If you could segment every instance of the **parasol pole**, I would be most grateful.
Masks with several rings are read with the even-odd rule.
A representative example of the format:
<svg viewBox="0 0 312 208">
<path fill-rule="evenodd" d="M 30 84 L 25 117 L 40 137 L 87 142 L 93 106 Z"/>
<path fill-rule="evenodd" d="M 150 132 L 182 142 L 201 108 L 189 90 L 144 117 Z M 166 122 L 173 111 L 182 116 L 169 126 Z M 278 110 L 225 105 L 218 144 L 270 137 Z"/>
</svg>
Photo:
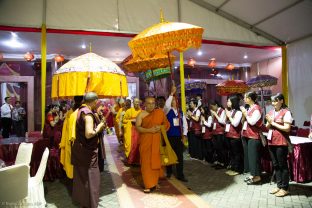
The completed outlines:
<svg viewBox="0 0 312 208">
<path fill-rule="evenodd" d="M 180 77 L 181 93 L 181 104 L 183 113 L 187 112 L 186 111 L 186 107 L 185 94 L 185 85 L 184 68 L 184 63 L 183 52 L 180 52 Z"/>
<path fill-rule="evenodd" d="M 46 53 L 47 49 L 46 38 L 46 0 L 44 0 L 43 3 L 43 20 L 41 30 L 41 130 L 43 130 L 45 122 L 45 117 L 46 93 Z"/>
</svg>

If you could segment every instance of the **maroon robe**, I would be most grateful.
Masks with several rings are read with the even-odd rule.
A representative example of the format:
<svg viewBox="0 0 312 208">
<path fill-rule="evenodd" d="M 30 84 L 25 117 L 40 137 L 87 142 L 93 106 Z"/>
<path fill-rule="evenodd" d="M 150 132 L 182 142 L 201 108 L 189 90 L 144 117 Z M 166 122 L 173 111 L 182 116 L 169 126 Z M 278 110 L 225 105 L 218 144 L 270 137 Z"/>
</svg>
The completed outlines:
<svg viewBox="0 0 312 208">
<path fill-rule="evenodd" d="M 94 129 L 98 124 L 97 120 L 91 110 L 85 106 L 81 106 L 78 112 L 76 127 L 76 139 L 72 148 L 72 163 L 74 167 L 73 180 L 73 191 L 72 196 L 74 201 L 79 202 L 81 206 L 86 207 L 97 208 L 99 200 L 100 184 L 100 174 L 98 164 L 98 145 L 99 137 L 97 134 L 95 137 L 88 139 L 85 138 L 85 122 L 81 114 L 90 115 L 93 117 Z"/>
</svg>

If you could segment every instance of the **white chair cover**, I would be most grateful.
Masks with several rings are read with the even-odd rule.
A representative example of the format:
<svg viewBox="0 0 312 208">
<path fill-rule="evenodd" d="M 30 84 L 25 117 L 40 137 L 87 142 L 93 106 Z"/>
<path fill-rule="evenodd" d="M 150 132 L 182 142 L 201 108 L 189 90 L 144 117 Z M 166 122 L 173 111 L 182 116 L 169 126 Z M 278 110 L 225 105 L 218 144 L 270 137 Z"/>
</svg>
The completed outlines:
<svg viewBox="0 0 312 208">
<path fill-rule="evenodd" d="M 44 193 L 43 179 L 45 172 L 48 158 L 49 154 L 49 150 L 50 149 L 46 148 L 42 156 L 40 164 L 37 172 L 35 176 L 33 177 L 29 177 L 28 182 L 28 193 L 27 197 L 17 203 L 14 207 L 29 207 L 44 208 L 46 204 Z"/>
<path fill-rule="evenodd" d="M 18 149 L 17 155 L 16 157 L 15 164 L 25 164 L 29 165 L 31 160 L 31 156 L 32 154 L 33 144 L 31 143 L 23 143 L 25 142 L 21 143 Z"/>
<path fill-rule="evenodd" d="M 5 205 L 4 207 L 9 207 L 9 205 L 12 205 L 26 197 L 28 193 L 28 186 L 29 170 L 29 166 L 25 164 L 17 164 L 19 165 L 14 165 L 3 168 L 0 169 L 0 206 Z"/>
<path fill-rule="evenodd" d="M 37 172 L 35 176 L 30 178 L 29 180 L 28 189 L 28 198 L 27 196 L 28 202 L 26 203 L 36 204 L 37 206 L 35 207 L 45 207 L 46 203 L 44 192 L 43 179 L 45 172 L 47 164 L 47 162 L 49 154 L 49 150 L 47 147 L 44 152 L 41 160 L 40 165 Z"/>
</svg>

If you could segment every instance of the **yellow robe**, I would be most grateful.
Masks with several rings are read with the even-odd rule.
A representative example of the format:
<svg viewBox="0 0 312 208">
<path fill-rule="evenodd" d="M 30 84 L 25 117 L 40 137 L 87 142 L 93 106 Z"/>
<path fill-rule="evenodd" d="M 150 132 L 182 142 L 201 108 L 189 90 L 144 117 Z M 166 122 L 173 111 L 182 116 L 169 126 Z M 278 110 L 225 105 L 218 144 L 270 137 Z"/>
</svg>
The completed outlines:
<svg viewBox="0 0 312 208">
<path fill-rule="evenodd" d="M 63 166 L 63 168 L 65 171 L 68 178 L 72 179 L 73 177 L 73 166 L 71 163 L 71 147 L 76 137 L 76 123 L 78 111 L 78 108 L 74 113 L 72 109 L 67 112 L 64 122 L 62 132 L 62 136 L 60 144 L 61 153 L 60 157 L 60 161 Z"/>
<path fill-rule="evenodd" d="M 131 149 L 131 143 L 132 133 L 131 128 L 132 130 L 132 124 L 131 120 L 136 118 L 137 116 L 141 111 L 141 109 L 137 110 L 136 111 L 133 107 L 129 109 L 125 112 L 125 114 L 123 118 L 124 136 L 124 140 L 125 154 L 128 159 Z"/>
</svg>

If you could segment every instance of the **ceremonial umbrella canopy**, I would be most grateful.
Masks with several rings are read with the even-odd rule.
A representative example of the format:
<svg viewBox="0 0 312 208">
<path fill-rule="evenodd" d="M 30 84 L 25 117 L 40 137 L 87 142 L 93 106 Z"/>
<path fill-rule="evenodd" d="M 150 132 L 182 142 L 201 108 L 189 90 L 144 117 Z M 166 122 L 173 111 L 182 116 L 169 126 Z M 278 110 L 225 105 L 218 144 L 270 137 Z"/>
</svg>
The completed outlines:
<svg viewBox="0 0 312 208">
<path fill-rule="evenodd" d="M 166 54 L 169 52 L 175 51 L 183 52 L 191 47 L 198 48 L 201 46 L 203 30 L 203 28 L 193 25 L 185 23 L 175 22 L 165 22 L 162 18 L 162 22 L 152 26 L 146 29 L 133 38 L 128 44 L 131 50 L 134 57 L 147 58 L 153 57 L 157 54 Z"/>
<path fill-rule="evenodd" d="M 147 58 L 143 59 L 138 57 L 134 59 L 132 55 L 129 56 L 121 63 L 124 69 L 129 72 L 144 72 L 148 70 L 151 70 L 161 68 L 165 68 L 173 64 L 176 57 L 170 54 L 170 58 L 169 60 L 167 55 L 157 54 L 155 56 L 151 58 Z"/>
<path fill-rule="evenodd" d="M 270 75 L 259 75 L 257 76 L 252 78 L 247 81 L 247 85 L 248 85 L 252 88 L 259 88 L 271 86 L 276 85 L 277 83 L 278 78 L 275 77 Z"/>
<path fill-rule="evenodd" d="M 204 82 L 200 82 L 198 81 L 196 82 L 190 82 L 185 84 L 185 91 L 188 91 L 194 93 L 200 93 L 205 90 L 206 90 L 207 86 L 208 85 Z M 179 85 L 178 88 L 178 90 L 176 91 L 180 92 Z"/>
<path fill-rule="evenodd" d="M 247 81 L 247 84 L 252 88 L 261 88 L 261 100 L 262 108 L 264 109 L 264 113 L 266 114 L 266 110 L 264 104 L 263 91 L 263 87 L 267 87 L 272 86 L 277 84 L 278 78 L 275 77 L 270 75 L 259 75 L 257 76 L 252 78 Z"/>
<path fill-rule="evenodd" d="M 52 91 L 51 96 L 53 99 L 64 98 L 71 98 L 74 96 L 84 95 L 87 92 L 93 92 L 97 93 L 100 98 L 115 97 L 123 96 L 128 96 L 128 89 L 126 77 L 123 71 L 114 63 L 108 59 L 102 57 L 94 53 L 88 53 L 73 59 L 64 65 L 59 69 L 55 72 L 52 78 Z"/>
<path fill-rule="evenodd" d="M 144 30 L 132 39 L 128 44 L 132 52 L 134 58 L 138 57 L 143 58 L 149 58 L 153 57 L 157 54 L 168 54 L 168 57 L 171 52 L 176 50 L 180 52 L 180 75 L 181 89 L 182 109 L 184 112 L 186 108 L 185 103 L 184 80 L 184 67 L 183 52 L 191 47 L 198 48 L 201 46 L 202 36 L 204 29 L 200 27 L 193 25 L 185 23 L 175 22 L 165 22 L 163 17 L 161 13 L 161 22 L 148 28 Z"/>
<path fill-rule="evenodd" d="M 240 80 L 227 80 L 227 81 L 220 83 L 216 85 L 217 92 L 219 95 L 226 96 L 232 94 L 239 93 L 243 93 L 247 92 L 250 88 L 244 81 Z"/>
</svg>

